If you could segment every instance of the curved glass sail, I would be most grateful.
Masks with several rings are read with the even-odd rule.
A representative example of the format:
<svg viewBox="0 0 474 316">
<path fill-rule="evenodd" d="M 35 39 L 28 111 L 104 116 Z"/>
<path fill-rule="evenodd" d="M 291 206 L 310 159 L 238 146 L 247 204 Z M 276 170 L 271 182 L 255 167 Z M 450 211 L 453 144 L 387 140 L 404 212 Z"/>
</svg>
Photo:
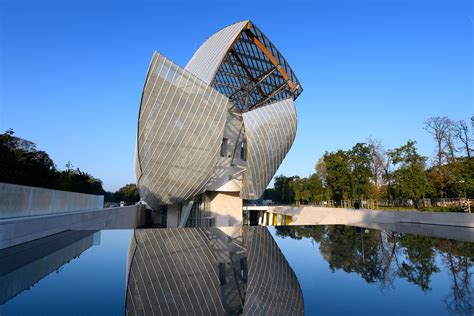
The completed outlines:
<svg viewBox="0 0 474 316">
<path fill-rule="evenodd" d="M 296 134 L 296 110 L 292 99 L 290 98 L 247 112 L 243 113 L 243 119 L 245 127 L 247 147 L 247 171 L 244 182 L 243 199 L 258 199 L 263 193 L 286 155 L 290 149 Z"/>
<path fill-rule="evenodd" d="M 153 57 L 143 93 L 140 108 L 137 141 L 137 172 L 140 195 L 150 206 L 180 202 L 188 199 L 202 192 L 217 161 L 228 107 L 228 99 L 192 74 L 184 70 L 160 54 L 155 53 Z"/>
</svg>

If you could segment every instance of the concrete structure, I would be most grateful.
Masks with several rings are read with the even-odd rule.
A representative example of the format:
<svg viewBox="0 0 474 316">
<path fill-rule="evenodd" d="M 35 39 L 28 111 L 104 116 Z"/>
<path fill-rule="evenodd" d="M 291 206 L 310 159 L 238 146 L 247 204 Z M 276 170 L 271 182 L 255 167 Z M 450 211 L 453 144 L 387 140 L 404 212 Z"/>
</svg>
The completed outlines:
<svg viewBox="0 0 474 316">
<path fill-rule="evenodd" d="M 304 206 L 306 207 L 276 206 L 254 206 L 247 209 L 256 212 L 260 212 L 260 218 L 278 217 L 280 215 L 290 217 L 289 225 L 321 225 L 340 224 L 356 226 L 363 226 L 367 224 L 396 224 L 403 223 L 465 227 L 474 227 L 474 214 L 442 212 L 401 211 L 367 210 L 359 210 L 339 208 Z M 277 225 L 274 221 L 270 220 L 262 221 L 261 225 Z"/>
<path fill-rule="evenodd" d="M 5 183 L 0 183 L 0 219 L 27 216 L 31 216 L 80 211 L 89 211 L 103 209 L 104 196 L 62 191 Z"/>
<path fill-rule="evenodd" d="M 6 248 L 68 230 L 90 230 L 113 229 L 133 229 L 145 224 L 145 217 L 144 206 L 140 205 L 133 206 L 112 208 L 92 211 L 86 211 L 44 215 L 0 220 L 0 249 Z"/>
<path fill-rule="evenodd" d="M 303 296 L 296 276 L 267 229 L 263 227 L 208 228 L 140 229 L 135 231 L 130 243 L 127 273 L 126 315 L 302 315 L 304 310 Z"/>
<path fill-rule="evenodd" d="M 293 143 L 296 133 L 296 112 L 294 101 L 302 93 L 302 88 L 292 69 L 279 51 L 261 31 L 250 21 L 246 20 L 227 26 L 206 40 L 183 69 L 158 53 L 154 53 L 147 74 L 140 105 L 137 134 L 135 170 L 140 197 L 153 211 L 161 215 L 151 217 L 166 219 L 166 223 L 156 223 L 167 227 L 242 225 L 242 199 L 259 199 Z"/>
</svg>

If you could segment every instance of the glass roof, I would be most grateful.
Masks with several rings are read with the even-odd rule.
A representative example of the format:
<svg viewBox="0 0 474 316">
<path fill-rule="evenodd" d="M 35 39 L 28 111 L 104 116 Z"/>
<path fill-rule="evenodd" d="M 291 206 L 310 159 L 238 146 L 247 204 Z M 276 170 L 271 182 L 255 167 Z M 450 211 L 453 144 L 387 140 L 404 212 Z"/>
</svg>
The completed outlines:
<svg viewBox="0 0 474 316">
<path fill-rule="evenodd" d="M 303 89 L 289 65 L 278 50 L 260 30 L 256 26 L 249 22 L 239 35 L 236 40 L 227 53 L 225 58 L 215 76 L 212 82 L 212 86 L 218 91 L 228 97 L 233 104 L 234 110 L 244 112 L 271 103 L 291 97 L 295 100 L 300 95 Z"/>
</svg>

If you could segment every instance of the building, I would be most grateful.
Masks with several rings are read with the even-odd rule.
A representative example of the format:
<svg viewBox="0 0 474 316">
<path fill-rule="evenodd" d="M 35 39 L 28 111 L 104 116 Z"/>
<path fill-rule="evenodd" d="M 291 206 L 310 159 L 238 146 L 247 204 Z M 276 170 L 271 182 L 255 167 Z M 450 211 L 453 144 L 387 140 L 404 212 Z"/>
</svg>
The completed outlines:
<svg viewBox="0 0 474 316">
<path fill-rule="evenodd" d="M 294 102 L 302 91 L 302 87 L 288 63 L 265 35 L 250 21 L 246 20 L 228 26 L 208 38 L 195 53 L 184 69 L 157 52 L 153 55 L 147 74 L 140 105 L 137 136 L 135 170 L 140 197 L 153 211 L 153 221 L 169 227 L 200 226 L 233 226 L 242 224 L 242 199 L 256 200 L 261 196 L 292 145 L 296 134 L 296 111 Z"/>
</svg>

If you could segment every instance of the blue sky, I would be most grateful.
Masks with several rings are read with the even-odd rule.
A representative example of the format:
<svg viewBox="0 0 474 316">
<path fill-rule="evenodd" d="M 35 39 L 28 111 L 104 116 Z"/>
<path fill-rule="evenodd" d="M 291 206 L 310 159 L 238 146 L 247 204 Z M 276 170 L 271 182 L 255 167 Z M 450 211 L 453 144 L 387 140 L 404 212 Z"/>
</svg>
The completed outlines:
<svg viewBox="0 0 474 316">
<path fill-rule="evenodd" d="M 473 2 L 452 0 L 384 1 L 263 1 L 168 2 L 112 1 L 0 1 L 0 131 L 13 128 L 18 136 L 34 141 L 40 149 L 47 151 L 61 169 L 69 160 L 76 166 L 103 180 L 105 190 L 115 190 L 127 183 L 134 182 L 133 165 L 137 114 L 146 71 L 153 52 L 157 50 L 181 66 L 185 65 L 194 52 L 205 39 L 226 25 L 249 18 L 272 40 L 289 62 L 305 90 L 297 101 L 298 131 L 294 145 L 277 173 L 305 176 L 312 172 L 317 159 L 327 150 L 347 149 L 370 136 L 380 139 L 387 149 L 400 146 L 410 138 L 416 140 L 422 154 L 432 156 L 435 144 L 422 128 L 424 120 L 431 116 L 447 116 L 468 121 L 473 112 Z"/>
</svg>

